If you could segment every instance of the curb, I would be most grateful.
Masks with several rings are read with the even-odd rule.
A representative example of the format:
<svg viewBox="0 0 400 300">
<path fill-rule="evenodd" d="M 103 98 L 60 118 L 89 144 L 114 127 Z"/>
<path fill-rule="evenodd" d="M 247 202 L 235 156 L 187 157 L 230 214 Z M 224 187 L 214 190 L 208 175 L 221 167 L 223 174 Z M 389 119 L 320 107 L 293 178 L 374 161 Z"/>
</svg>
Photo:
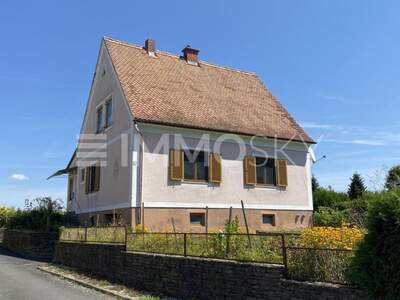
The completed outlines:
<svg viewBox="0 0 400 300">
<path fill-rule="evenodd" d="M 63 275 L 46 269 L 41 266 L 38 266 L 37 269 L 41 271 L 55 276 L 66 280 L 80 285 L 97 291 L 102 293 L 108 295 L 124 300 L 136 300 L 139 298 L 135 297 L 135 298 L 127 296 L 123 296 L 112 291 L 107 289 L 103 288 L 97 286 L 83 281 L 69 276 L 67 275 Z"/>
</svg>

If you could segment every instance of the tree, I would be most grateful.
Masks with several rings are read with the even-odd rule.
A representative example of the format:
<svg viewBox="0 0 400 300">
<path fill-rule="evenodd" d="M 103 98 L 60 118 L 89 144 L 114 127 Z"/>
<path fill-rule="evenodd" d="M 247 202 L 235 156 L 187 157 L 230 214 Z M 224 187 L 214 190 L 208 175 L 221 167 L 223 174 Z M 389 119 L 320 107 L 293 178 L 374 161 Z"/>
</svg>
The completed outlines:
<svg viewBox="0 0 400 300">
<path fill-rule="evenodd" d="M 385 186 L 387 190 L 392 190 L 400 187 L 400 165 L 395 165 L 397 166 L 394 166 L 389 170 L 387 175 L 386 180 Z"/>
<path fill-rule="evenodd" d="M 348 189 L 348 192 L 347 192 L 350 199 L 356 199 L 362 196 L 362 195 L 366 190 L 363 179 L 359 173 L 355 172 L 352 177 L 351 180 L 351 182 Z"/>
<path fill-rule="evenodd" d="M 313 174 L 312 176 L 312 192 L 313 192 L 317 191 L 320 187 L 320 186 L 317 179 Z"/>
</svg>

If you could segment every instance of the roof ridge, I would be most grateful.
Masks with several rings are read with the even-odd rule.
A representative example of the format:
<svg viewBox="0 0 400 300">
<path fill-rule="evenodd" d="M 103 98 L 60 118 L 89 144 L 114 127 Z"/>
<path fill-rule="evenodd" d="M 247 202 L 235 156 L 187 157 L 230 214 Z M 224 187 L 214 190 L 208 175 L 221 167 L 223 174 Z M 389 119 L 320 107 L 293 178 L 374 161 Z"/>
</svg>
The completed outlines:
<svg viewBox="0 0 400 300">
<path fill-rule="evenodd" d="M 200 63 L 208 66 L 235 72 L 241 73 L 246 75 L 257 76 L 256 72 L 247 71 L 235 68 L 220 65 L 201 60 L 199 60 Z M 135 48 L 138 49 L 143 49 L 143 46 L 139 46 L 139 45 L 128 42 L 115 39 L 110 37 L 104 36 L 103 39 L 112 42 L 122 45 Z M 175 54 L 162 50 L 156 50 L 156 54 L 160 54 L 169 56 L 175 58 L 179 59 L 181 58 L 179 55 Z"/>
</svg>

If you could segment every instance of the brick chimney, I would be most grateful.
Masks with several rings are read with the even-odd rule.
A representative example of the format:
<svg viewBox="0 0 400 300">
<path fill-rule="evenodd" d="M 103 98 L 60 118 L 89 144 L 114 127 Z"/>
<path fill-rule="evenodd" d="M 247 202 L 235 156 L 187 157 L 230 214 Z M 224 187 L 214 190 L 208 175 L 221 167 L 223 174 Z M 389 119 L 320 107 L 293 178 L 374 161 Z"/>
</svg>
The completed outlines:
<svg viewBox="0 0 400 300">
<path fill-rule="evenodd" d="M 182 50 L 184 59 L 188 62 L 187 63 L 194 65 L 198 65 L 198 56 L 199 50 L 193 48 L 189 45 L 188 45 Z"/>
<path fill-rule="evenodd" d="M 145 44 L 144 48 L 149 55 L 151 56 L 155 56 L 155 40 L 151 39 L 147 39 L 145 42 Z"/>
</svg>

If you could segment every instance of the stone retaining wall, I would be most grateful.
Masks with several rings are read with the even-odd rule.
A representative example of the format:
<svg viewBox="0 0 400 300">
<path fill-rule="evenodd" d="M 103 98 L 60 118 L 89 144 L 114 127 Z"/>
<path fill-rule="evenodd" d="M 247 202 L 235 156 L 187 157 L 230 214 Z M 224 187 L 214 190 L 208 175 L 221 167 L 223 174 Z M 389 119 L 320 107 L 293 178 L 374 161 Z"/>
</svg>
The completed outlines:
<svg viewBox="0 0 400 300">
<path fill-rule="evenodd" d="M 5 229 L 3 235 L 3 239 L 2 246 L 13 252 L 14 252 L 26 257 L 43 260 L 52 260 L 54 255 L 55 249 L 55 245 L 58 239 L 58 233 L 37 232 L 18 230 L 13 230 Z"/>
<path fill-rule="evenodd" d="M 155 254 L 124 252 L 124 246 L 120 245 L 92 244 L 63 242 L 59 242 L 56 247 L 55 262 L 79 269 L 108 279 L 112 281 L 118 281 L 133 287 L 161 293 L 184 299 L 301 299 L 365 299 L 365 295 L 360 291 L 345 286 L 328 284 L 314 284 L 291 281 L 283 279 L 284 267 L 279 265 L 253 264 L 211 259 L 195 258 Z"/>
</svg>

